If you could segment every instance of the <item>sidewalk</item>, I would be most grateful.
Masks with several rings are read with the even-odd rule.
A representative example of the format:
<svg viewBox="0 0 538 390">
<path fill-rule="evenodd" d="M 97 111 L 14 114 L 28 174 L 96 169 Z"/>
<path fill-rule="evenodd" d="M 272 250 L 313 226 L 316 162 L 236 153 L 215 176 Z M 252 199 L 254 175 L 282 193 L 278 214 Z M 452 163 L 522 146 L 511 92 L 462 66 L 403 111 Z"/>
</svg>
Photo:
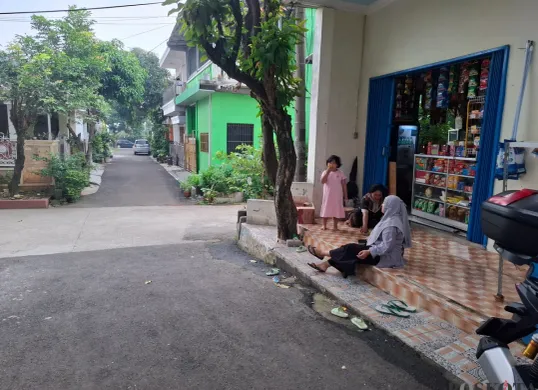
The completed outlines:
<svg viewBox="0 0 538 390">
<path fill-rule="evenodd" d="M 85 188 L 81 193 L 81 196 L 85 196 L 90 195 L 95 193 L 99 190 L 102 180 L 102 176 L 104 173 L 107 164 L 94 164 L 94 167 L 90 173 L 90 186 Z"/>
<path fill-rule="evenodd" d="M 356 277 L 343 279 L 338 271 L 331 268 L 327 273 L 320 274 L 306 264 L 315 260 L 309 253 L 297 253 L 295 249 L 276 243 L 276 231 L 275 227 L 241 224 L 239 246 L 252 255 L 292 273 L 304 282 L 331 296 L 340 303 L 370 321 L 372 325 L 382 329 L 392 336 L 413 348 L 421 357 L 445 370 L 449 377 L 456 377 L 459 381 L 474 385 L 485 382 L 485 377 L 475 358 L 475 353 L 479 338 L 473 330 L 466 332 L 440 317 L 438 313 L 421 310 L 407 318 L 382 315 L 375 310 L 376 306 L 397 298 Z M 521 359 L 522 346 L 516 343 L 510 347 L 517 358 Z"/>
<path fill-rule="evenodd" d="M 154 162 L 158 164 L 162 167 L 173 177 L 179 182 L 185 181 L 191 174 L 191 172 L 185 170 L 185 169 L 178 166 L 173 165 L 171 166 L 165 163 L 160 163 L 153 157 L 151 157 Z"/>
</svg>

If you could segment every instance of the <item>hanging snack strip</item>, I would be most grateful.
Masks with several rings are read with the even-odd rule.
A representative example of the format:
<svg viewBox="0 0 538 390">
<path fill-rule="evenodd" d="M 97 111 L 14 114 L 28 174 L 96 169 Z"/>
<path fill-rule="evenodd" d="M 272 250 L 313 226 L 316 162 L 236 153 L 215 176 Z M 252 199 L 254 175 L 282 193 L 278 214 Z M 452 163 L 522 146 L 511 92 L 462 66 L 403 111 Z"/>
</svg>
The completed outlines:
<svg viewBox="0 0 538 390">
<path fill-rule="evenodd" d="M 425 98 L 424 109 L 426 110 L 430 110 L 432 106 L 433 91 L 432 76 L 432 71 L 430 70 L 425 73 L 424 79 L 425 85 Z"/>
<path fill-rule="evenodd" d="M 438 81 L 437 96 L 437 100 L 436 107 L 444 109 L 448 108 L 448 95 L 449 73 L 449 69 L 446 67 L 442 67 L 440 70 L 439 80 Z"/>
<path fill-rule="evenodd" d="M 478 61 L 474 61 L 470 64 L 469 73 L 469 81 L 467 97 L 469 99 L 474 98 L 477 96 L 477 92 L 479 87 L 479 65 Z"/>
<path fill-rule="evenodd" d="M 482 96 L 486 95 L 489 77 L 489 72 L 490 60 L 488 59 L 484 59 L 481 64 L 480 82 L 479 89 L 479 95 Z"/>
</svg>

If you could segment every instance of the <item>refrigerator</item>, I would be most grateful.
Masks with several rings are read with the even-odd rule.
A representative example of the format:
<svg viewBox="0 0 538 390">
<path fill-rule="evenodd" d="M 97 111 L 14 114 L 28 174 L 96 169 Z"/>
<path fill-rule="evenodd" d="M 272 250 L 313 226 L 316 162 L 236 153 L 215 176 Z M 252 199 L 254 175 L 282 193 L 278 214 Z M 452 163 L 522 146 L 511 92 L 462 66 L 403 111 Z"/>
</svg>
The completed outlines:
<svg viewBox="0 0 538 390">
<path fill-rule="evenodd" d="M 405 202 L 408 207 L 411 207 L 412 199 L 413 174 L 414 158 L 417 148 L 418 130 L 418 126 L 414 125 L 400 125 L 398 128 L 398 137 L 396 158 L 397 180 L 396 178 L 397 195 Z"/>
</svg>

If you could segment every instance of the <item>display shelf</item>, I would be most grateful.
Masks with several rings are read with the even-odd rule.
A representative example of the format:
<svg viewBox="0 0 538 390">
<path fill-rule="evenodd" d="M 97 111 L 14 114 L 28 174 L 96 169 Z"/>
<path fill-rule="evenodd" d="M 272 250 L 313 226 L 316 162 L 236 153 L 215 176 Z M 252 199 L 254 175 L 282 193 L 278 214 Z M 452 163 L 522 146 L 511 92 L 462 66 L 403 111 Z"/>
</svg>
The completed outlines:
<svg viewBox="0 0 538 390">
<path fill-rule="evenodd" d="M 424 158 L 434 158 L 452 160 L 472 161 L 472 162 L 476 161 L 476 158 L 463 157 L 453 156 L 430 155 L 425 154 L 415 154 L 415 157 Z"/>
<path fill-rule="evenodd" d="M 467 224 L 457 221 L 444 217 L 414 209 L 412 209 L 411 214 L 418 217 L 436 222 L 443 225 L 454 227 L 460 230 L 465 231 L 469 230 Z"/>
<path fill-rule="evenodd" d="M 417 170 L 419 169 L 415 170 L 418 172 L 422 172 L 436 174 L 441 174 L 445 175 L 448 173 L 444 172 L 435 171 L 421 170 Z"/>
<path fill-rule="evenodd" d="M 477 160 L 475 158 L 448 156 L 442 156 L 422 154 L 416 154 L 413 173 L 414 177 L 414 183 L 412 191 L 412 210 L 411 214 L 419 218 L 428 219 L 435 222 L 456 228 L 463 231 L 467 231 L 467 224 L 461 221 L 465 217 L 465 221 L 468 220 L 472 204 L 468 206 L 460 205 L 446 200 L 452 197 L 457 197 L 458 199 L 470 201 L 469 197 L 473 194 L 463 189 L 449 188 L 449 177 L 458 178 L 462 178 L 457 180 L 463 182 L 470 179 L 474 180 L 476 176 L 465 175 L 457 173 L 449 173 L 446 171 L 433 171 L 425 169 L 417 169 L 417 167 L 424 168 L 430 168 L 431 160 L 426 166 L 422 165 L 418 166 L 416 159 L 425 158 L 467 161 L 470 165 Z M 419 182 L 417 180 L 417 173 L 419 172 L 434 175 L 443 175 L 447 182 L 442 186 Z M 425 188 L 430 188 L 429 191 L 436 190 L 442 190 L 446 195 L 441 199 L 438 194 L 428 193 L 428 195 L 434 195 L 434 198 L 426 196 Z M 437 210 L 437 214 L 423 211 L 422 208 L 426 206 L 424 202 L 433 202 L 436 206 L 430 205 L 430 210 Z M 458 210 L 458 220 L 454 219 L 448 218 L 449 213 L 454 218 L 451 208 Z M 449 170 L 448 163 L 445 163 L 445 169 Z M 460 216 L 462 212 L 465 212 L 465 216 Z"/>
<path fill-rule="evenodd" d="M 418 198 L 430 201 L 433 201 L 438 203 L 445 204 L 446 202 L 440 199 L 429 198 L 425 196 L 421 195 L 415 195 L 415 198 Z"/>
<path fill-rule="evenodd" d="M 415 184 L 420 185 L 421 185 L 434 188 L 443 189 L 443 190 L 447 188 L 446 187 L 438 186 L 430 184 L 417 182 L 415 180 Z"/>
</svg>

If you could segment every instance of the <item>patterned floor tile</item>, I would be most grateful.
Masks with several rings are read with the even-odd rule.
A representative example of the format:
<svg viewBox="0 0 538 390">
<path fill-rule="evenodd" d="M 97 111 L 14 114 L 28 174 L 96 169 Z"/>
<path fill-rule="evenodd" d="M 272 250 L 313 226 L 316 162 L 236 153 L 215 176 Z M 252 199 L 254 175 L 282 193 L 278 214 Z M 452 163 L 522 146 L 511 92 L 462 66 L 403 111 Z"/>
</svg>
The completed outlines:
<svg viewBox="0 0 538 390">
<path fill-rule="evenodd" d="M 390 270 L 367 267 L 358 271 L 361 279 L 365 280 L 386 292 L 413 305 L 428 311 L 441 319 L 466 332 L 473 332 L 480 323 L 490 316 L 508 317 L 508 313 L 504 312 L 504 303 L 497 302 L 494 297 L 497 291 L 498 263 L 498 254 L 487 251 L 474 244 L 464 242 L 449 235 L 443 235 L 421 228 L 412 230 L 413 247 L 406 250 L 407 263 L 404 269 Z M 365 238 L 357 229 L 341 226 L 338 232 L 327 230 L 322 232 L 320 223 L 315 225 L 304 225 L 306 243 L 325 251 Z M 524 279 L 525 271 L 505 262 L 503 273 L 503 292 L 506 301 L 520 301 L 513 285 Z M 388 325 L 396 330 L 401 327 L 399 320 Z"/>
</svg>

